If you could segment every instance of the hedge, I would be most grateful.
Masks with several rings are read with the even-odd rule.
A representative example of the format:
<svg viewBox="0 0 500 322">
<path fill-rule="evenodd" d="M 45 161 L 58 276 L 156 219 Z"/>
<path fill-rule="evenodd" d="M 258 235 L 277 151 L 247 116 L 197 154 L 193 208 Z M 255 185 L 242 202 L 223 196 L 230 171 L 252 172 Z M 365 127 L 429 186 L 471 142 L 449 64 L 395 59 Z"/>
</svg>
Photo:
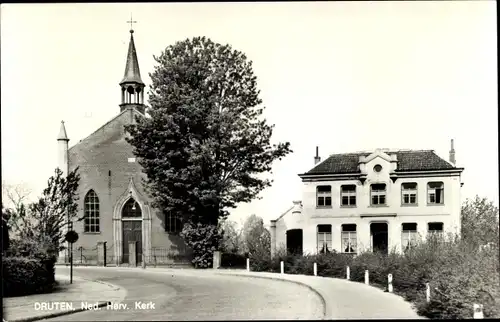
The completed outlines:
<svg viewBox="0 0 500 322">
<path fill-rule="evenodd" d="M 2 260 L 2 266 L 3 276 L 2 280 L 5 297 L 14 296 L 22 296 L 26 295 L 44 293 L 52 291 L 55 284 L 55 274 L 54 261 L 50 259 L 46 260 L 42 260 L 28 257 L 4 257 Z"/>
<path fill-rule="evenodd" d="M 354 282 L 364 282 L 365 270 L 369 271 L 369 284 L 386 290 L 388 273 L 393 275 L 393 291 L 414 304 L 419 314 L 433 319 L 456 319 L 473 318 L 473 303 L 483 304 L 484 308 L 483 313 L 486 318 L 500 318 L 500 276 L 498 244 L 490 249 L 479 251 L 459 240 L 429 240 L 402 254 L 393 251 L 388 254 L 366 252 L 354 257 L 347 254 L 332 253 L 300 256 L 286 254 L 285 249 L 278 250 L 274 259 L 266 256 L 260 258 L 256 256 L 251 259 L 250 263 L 252 271 L 261 271 L 280 272 L 280 260 L 285 262 L 285 273 L 313 275 L 313 263 L 317 263 L 318 275 L 346 279 L 346 267 L 350 266 L 350 279 Z M 426 302 L 426 282 L 431 286 L 431 302 Z"/>
</svg>

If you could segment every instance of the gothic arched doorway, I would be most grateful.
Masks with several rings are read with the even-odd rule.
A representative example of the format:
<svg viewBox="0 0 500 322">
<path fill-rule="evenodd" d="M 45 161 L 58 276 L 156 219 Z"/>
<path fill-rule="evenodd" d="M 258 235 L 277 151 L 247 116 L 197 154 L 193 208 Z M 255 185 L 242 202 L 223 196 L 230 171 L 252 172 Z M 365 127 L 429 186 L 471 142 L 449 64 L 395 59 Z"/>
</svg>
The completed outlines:
<svg viewBox="0 0 500 322">
<path fill-rule="evenodd" d="M 122 231 L 123 235 L 122 242 L 123 255 L 122 259 L 122 263 L 129 263 L 129 242 L 137 242 L 136 247 L 137 261 L 142 262 L 142 212 L 140 206 L 135 199 L 131 198 L 125 203 L 122 209 Z"/>
</svg>

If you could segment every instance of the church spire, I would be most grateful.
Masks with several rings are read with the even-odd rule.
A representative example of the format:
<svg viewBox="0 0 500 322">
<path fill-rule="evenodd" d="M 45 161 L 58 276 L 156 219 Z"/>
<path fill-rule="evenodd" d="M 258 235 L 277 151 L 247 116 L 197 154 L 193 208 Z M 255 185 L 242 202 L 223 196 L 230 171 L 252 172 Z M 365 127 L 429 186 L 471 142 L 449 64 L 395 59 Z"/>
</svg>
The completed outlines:
<svg viewBox="0 0 500 322">
<path fill-rule="evenodd" d="M 144 104 L 144 91 L 145 85 L 141 78 L 138 60 L 133 35 L 134 31 L 131 27 L 130 34 L 130 39 L 124 76 L 120 83 L 122 98 L 120 106 L 122 111 L 128 108 L 134 108 L 143 113 L 145 109 Z M 132 20 L 126 22 L 132 24 L 137 22 Z"/>
</svg>

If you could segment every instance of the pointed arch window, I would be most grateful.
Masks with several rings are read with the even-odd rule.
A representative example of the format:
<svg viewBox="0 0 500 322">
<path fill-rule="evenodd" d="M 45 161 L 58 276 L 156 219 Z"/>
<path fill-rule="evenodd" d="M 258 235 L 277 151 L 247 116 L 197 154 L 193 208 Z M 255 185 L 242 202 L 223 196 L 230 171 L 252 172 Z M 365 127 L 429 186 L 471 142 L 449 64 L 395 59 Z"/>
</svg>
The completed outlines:
<svg viewBox="0 0 500 322">
<path fill-rule="evenodd" d="M 100 233 L 100 208 L 99 199 L 97 195 L 94 190 L 90 190 L 85 197 L 84 202 L 84 232 L 89 233 Z"/>
</svg>

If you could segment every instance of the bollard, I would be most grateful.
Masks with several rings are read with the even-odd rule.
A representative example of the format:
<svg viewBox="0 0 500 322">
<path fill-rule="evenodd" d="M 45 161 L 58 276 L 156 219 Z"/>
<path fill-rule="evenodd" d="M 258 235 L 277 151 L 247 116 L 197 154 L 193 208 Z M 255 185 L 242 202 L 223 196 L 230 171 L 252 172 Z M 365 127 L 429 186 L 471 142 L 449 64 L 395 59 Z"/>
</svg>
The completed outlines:
<svg viewBox="0 0 500 322">
<path fill-rule="evenodd" d="M 428 283 L 426 283 L 426 300 L 428 304 L 430 301 L 430 284 Z"/>
<path fill-rule="evenodd" d="M 473 318 L 476 319 L 482 319 L 484 318 L 483 311 L 483 305 L 481 304 L 473 304 L 474 311 L 473 314 Z"/>
<path fill-rule="evenodd" d="M 314 271 L 314 276 L 317 276 L 317 263 L 314 263 L 313 269 Z"/>
<path fill-rule="evenodd" d="M 391 293 L 393 292 L 393 287 L 392 282 L 393 278 L 392 274 L 388 274 L 388 292 Z"/>
<path fill-rule="evenodd" d="M 346 279 L 349 280 L 350 280 L 350 268 L 351 267 L 347 266 L 346 271 Z"/>
<path fill-rule="evenodd" d="M 248 258 L 246 259 L 247 271 L 250 272 L 250 259 Z"/>
<path fill-rule="evenodd" d="M 281 274 L 284 274 L 284 262 L 282 261 L 280 262 L 281 270 Z"/>
<path fill-rule="evenodd" d="M 365 284 L 369 285 L 369 271 L 367 270 L 365 270 Z"/>
</svg>

